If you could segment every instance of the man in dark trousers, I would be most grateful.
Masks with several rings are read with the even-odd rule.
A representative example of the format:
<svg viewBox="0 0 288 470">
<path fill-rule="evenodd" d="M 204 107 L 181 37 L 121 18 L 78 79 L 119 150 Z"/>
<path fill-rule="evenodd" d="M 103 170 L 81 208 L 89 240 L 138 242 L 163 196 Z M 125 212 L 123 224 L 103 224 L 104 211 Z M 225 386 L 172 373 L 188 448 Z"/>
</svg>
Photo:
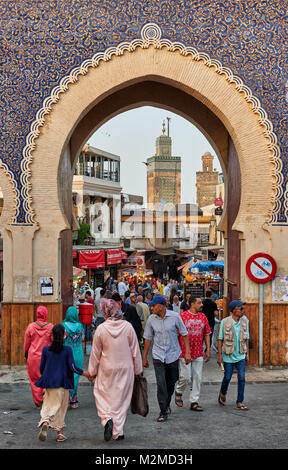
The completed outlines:
<svg viewBox="0 0 288 470">
<path fill-rule="evenodd" d="M 185 351 L 184 358 L 186 364 L 189 364 L 191 360 L 189 344 L 188 332 L 180 316 L 168 310 L 166 304 L 166 299 L 162 296 L 155 296 L 149 304 L 152 312 L 147 321 L 144 333 L 144 338 L 143 367 L 149 368 L 148 353 L 153 340 L 152 356 L 157 384 L 157 396 L 160 409 L 160 414 L 156 421 L 162 422 L 167 420 L 168 416 L 171 412 L 170 406 L 171 398 L 174 392 L 175 385 L 179 378 L 179 358 L 182 352 L 179 344 L 178 333 L 183 339 Z"/>
<path fill-rule="evenodd" d="M 203 302 L 202 313 L 204 313 L 206 316 L 208 320 L 211 331 L 210 338 L 210 346 L 212 342 L 213 331 L 215 326 L 215 318 L 218 314 L 218 309 L 217 304 L 213 301 L 211 299 L 212 295 L 212 291 L 206 291 L 206 296 Z"/>
</svg>

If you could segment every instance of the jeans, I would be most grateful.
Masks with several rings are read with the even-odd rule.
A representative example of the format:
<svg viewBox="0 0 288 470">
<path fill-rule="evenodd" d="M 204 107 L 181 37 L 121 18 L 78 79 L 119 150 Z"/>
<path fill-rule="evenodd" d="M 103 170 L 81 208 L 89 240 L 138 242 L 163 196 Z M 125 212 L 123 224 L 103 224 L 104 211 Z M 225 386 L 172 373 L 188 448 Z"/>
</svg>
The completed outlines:
<svg viewBox="0 0 288 470">
<path fill-rule="evenodd" d="M 157 397 L 160 409 L 162 415 L 167 415 L 168 409 L 170 405 L 171 399 L 174 392 L 175 385 L 179 378 L 179 365 L 178 367 L 179 360 L 176 361 L 169 364 L 163 363 L 159 360 L 153 359 L 155 373 L 157 385 Z"/>
<path fill-rule="evenodd" d="M 236 403 L 243 403 L 244 399 L 245 379 L 245 359 L 238 362 L 232 363 L 224 362 L 224 376 L 220 390 L 221 394 L 226 395 L 227 393 L 228 387 L 233 374 L 234 368 L 237 368 L 238 387 L 237 399 Z"/>
</svg>

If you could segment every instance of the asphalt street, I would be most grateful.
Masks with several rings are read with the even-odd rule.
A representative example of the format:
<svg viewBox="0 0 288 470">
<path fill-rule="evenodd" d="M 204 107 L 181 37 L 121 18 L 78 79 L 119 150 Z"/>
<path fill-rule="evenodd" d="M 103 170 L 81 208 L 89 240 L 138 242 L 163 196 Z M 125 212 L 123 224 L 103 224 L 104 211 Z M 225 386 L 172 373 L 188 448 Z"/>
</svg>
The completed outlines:
<svg viewBox="0 0 288 470">
<path fill-rule="evenodd" d="M 159 411 L 156 394 L 156 386 L 152 364 L 145 372 L 148 381 L 149 403 L 150 412 L 146 418 L 128 413 L 125 428 L 125 440 L 105 442 L 103 438 L 103 430 L 96 410 L 93 392 L 93 385 L 88 382 L 81 381 L 79 388 L 79 397 L 80 405 L 78 409 L 67 410 L 65 435 L 69 438 L 64 443 L 56 443 L 56 431 L 49 430 L 47 441 L 39 442 L 38 435 L 39 410 L 34 408 L 29 383 L 0 383 L 0 449 L 102 449 L 106 450 L 135 449 L 276 449 L 287 449 L 288 383 L 252 382 L 246 384 L 245 401 L 249 408 L 248 412 L 235 410 L 237 387 L 235 380 L 230 385 L 226 407 L 221 407 L 217 401 L 219 383 L 208 381 L 206 375 L 202 387 L 200 404 L 204 409 L 203 413 L 190 411 L 188 399 L 189 393 L 188 387 L 183 395 L 184 407 L 179 409 L 172 401 L 172 413 L 167 422 L 158 424 L 156 421 Z M 209 367 L 216 367 L 215 363 Z"/>
</svg>

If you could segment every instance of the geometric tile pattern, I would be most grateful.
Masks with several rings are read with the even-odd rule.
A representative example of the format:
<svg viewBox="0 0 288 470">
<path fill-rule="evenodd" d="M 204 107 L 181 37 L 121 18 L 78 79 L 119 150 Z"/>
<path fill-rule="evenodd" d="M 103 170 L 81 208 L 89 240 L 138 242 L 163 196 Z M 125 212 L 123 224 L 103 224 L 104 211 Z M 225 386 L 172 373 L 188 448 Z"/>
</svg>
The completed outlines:
<svg viewBox="0 0 288 470">
<path fill-rule="evenodd" d="M 224 0 L 220 2 L 216 0 L 147 0 L 143 1 L 121 0 L 57 0 L 17 0 L 0 3 L 0 88 L 0 122 L 1 126 L 0 153 L 0 165 L 7 173 L 13 185 L 17 201 L 17 209 L 13 224 L 33 224 L 33 218 L 29 189 L 29 165 L 33 152 L 39 120 L 44 118 L 40 111 L 56 97 L 58 88 L 66 77 L 77 76 L 97 54 L 106 54 L 108 61 L 111 50 L 128 45 L 135 41 L 151 42 L 157 48 L 157 41 L 166 41 L 170 44 L 182 43 L 180 48 L 190 48 L 192 54 L 199 54 L 218 65 L 222 71 L 227 71 L 247 93 L 247 97 L 255 103 L 255 109 L 261 110 L 260 116 L 267 124 L 266 130 L 272 147 L 276 164 L 277 192 L 271 223 L 288 225 L 288 123 L 287 100 L 288 83 L 287 30 L 287 0 Z"/>
</svg>

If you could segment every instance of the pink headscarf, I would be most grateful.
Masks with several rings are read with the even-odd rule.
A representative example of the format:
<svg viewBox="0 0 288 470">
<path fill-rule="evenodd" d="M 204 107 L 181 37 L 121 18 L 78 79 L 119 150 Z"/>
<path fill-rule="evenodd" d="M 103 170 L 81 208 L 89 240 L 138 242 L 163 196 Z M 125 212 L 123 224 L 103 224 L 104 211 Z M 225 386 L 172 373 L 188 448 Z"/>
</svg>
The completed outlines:
<svg viewBox="0 0 288 470">
<path fill-rule="evenodd" d="M 108 299 L 101 303 L 101 311 L 105 320 L 109 319 L 113 320 L 117 320 L 122 319 L 123 315 L 123 313 L 120 308 L 118 302 L 112 299 Z"/>
<path fill-rule="evenodd" d="M 36 321 L 43 322 L 47 322 L 48 314 L 47 308 L 44 306 L 39 306 L 36 311 Z"/>
</svg>

